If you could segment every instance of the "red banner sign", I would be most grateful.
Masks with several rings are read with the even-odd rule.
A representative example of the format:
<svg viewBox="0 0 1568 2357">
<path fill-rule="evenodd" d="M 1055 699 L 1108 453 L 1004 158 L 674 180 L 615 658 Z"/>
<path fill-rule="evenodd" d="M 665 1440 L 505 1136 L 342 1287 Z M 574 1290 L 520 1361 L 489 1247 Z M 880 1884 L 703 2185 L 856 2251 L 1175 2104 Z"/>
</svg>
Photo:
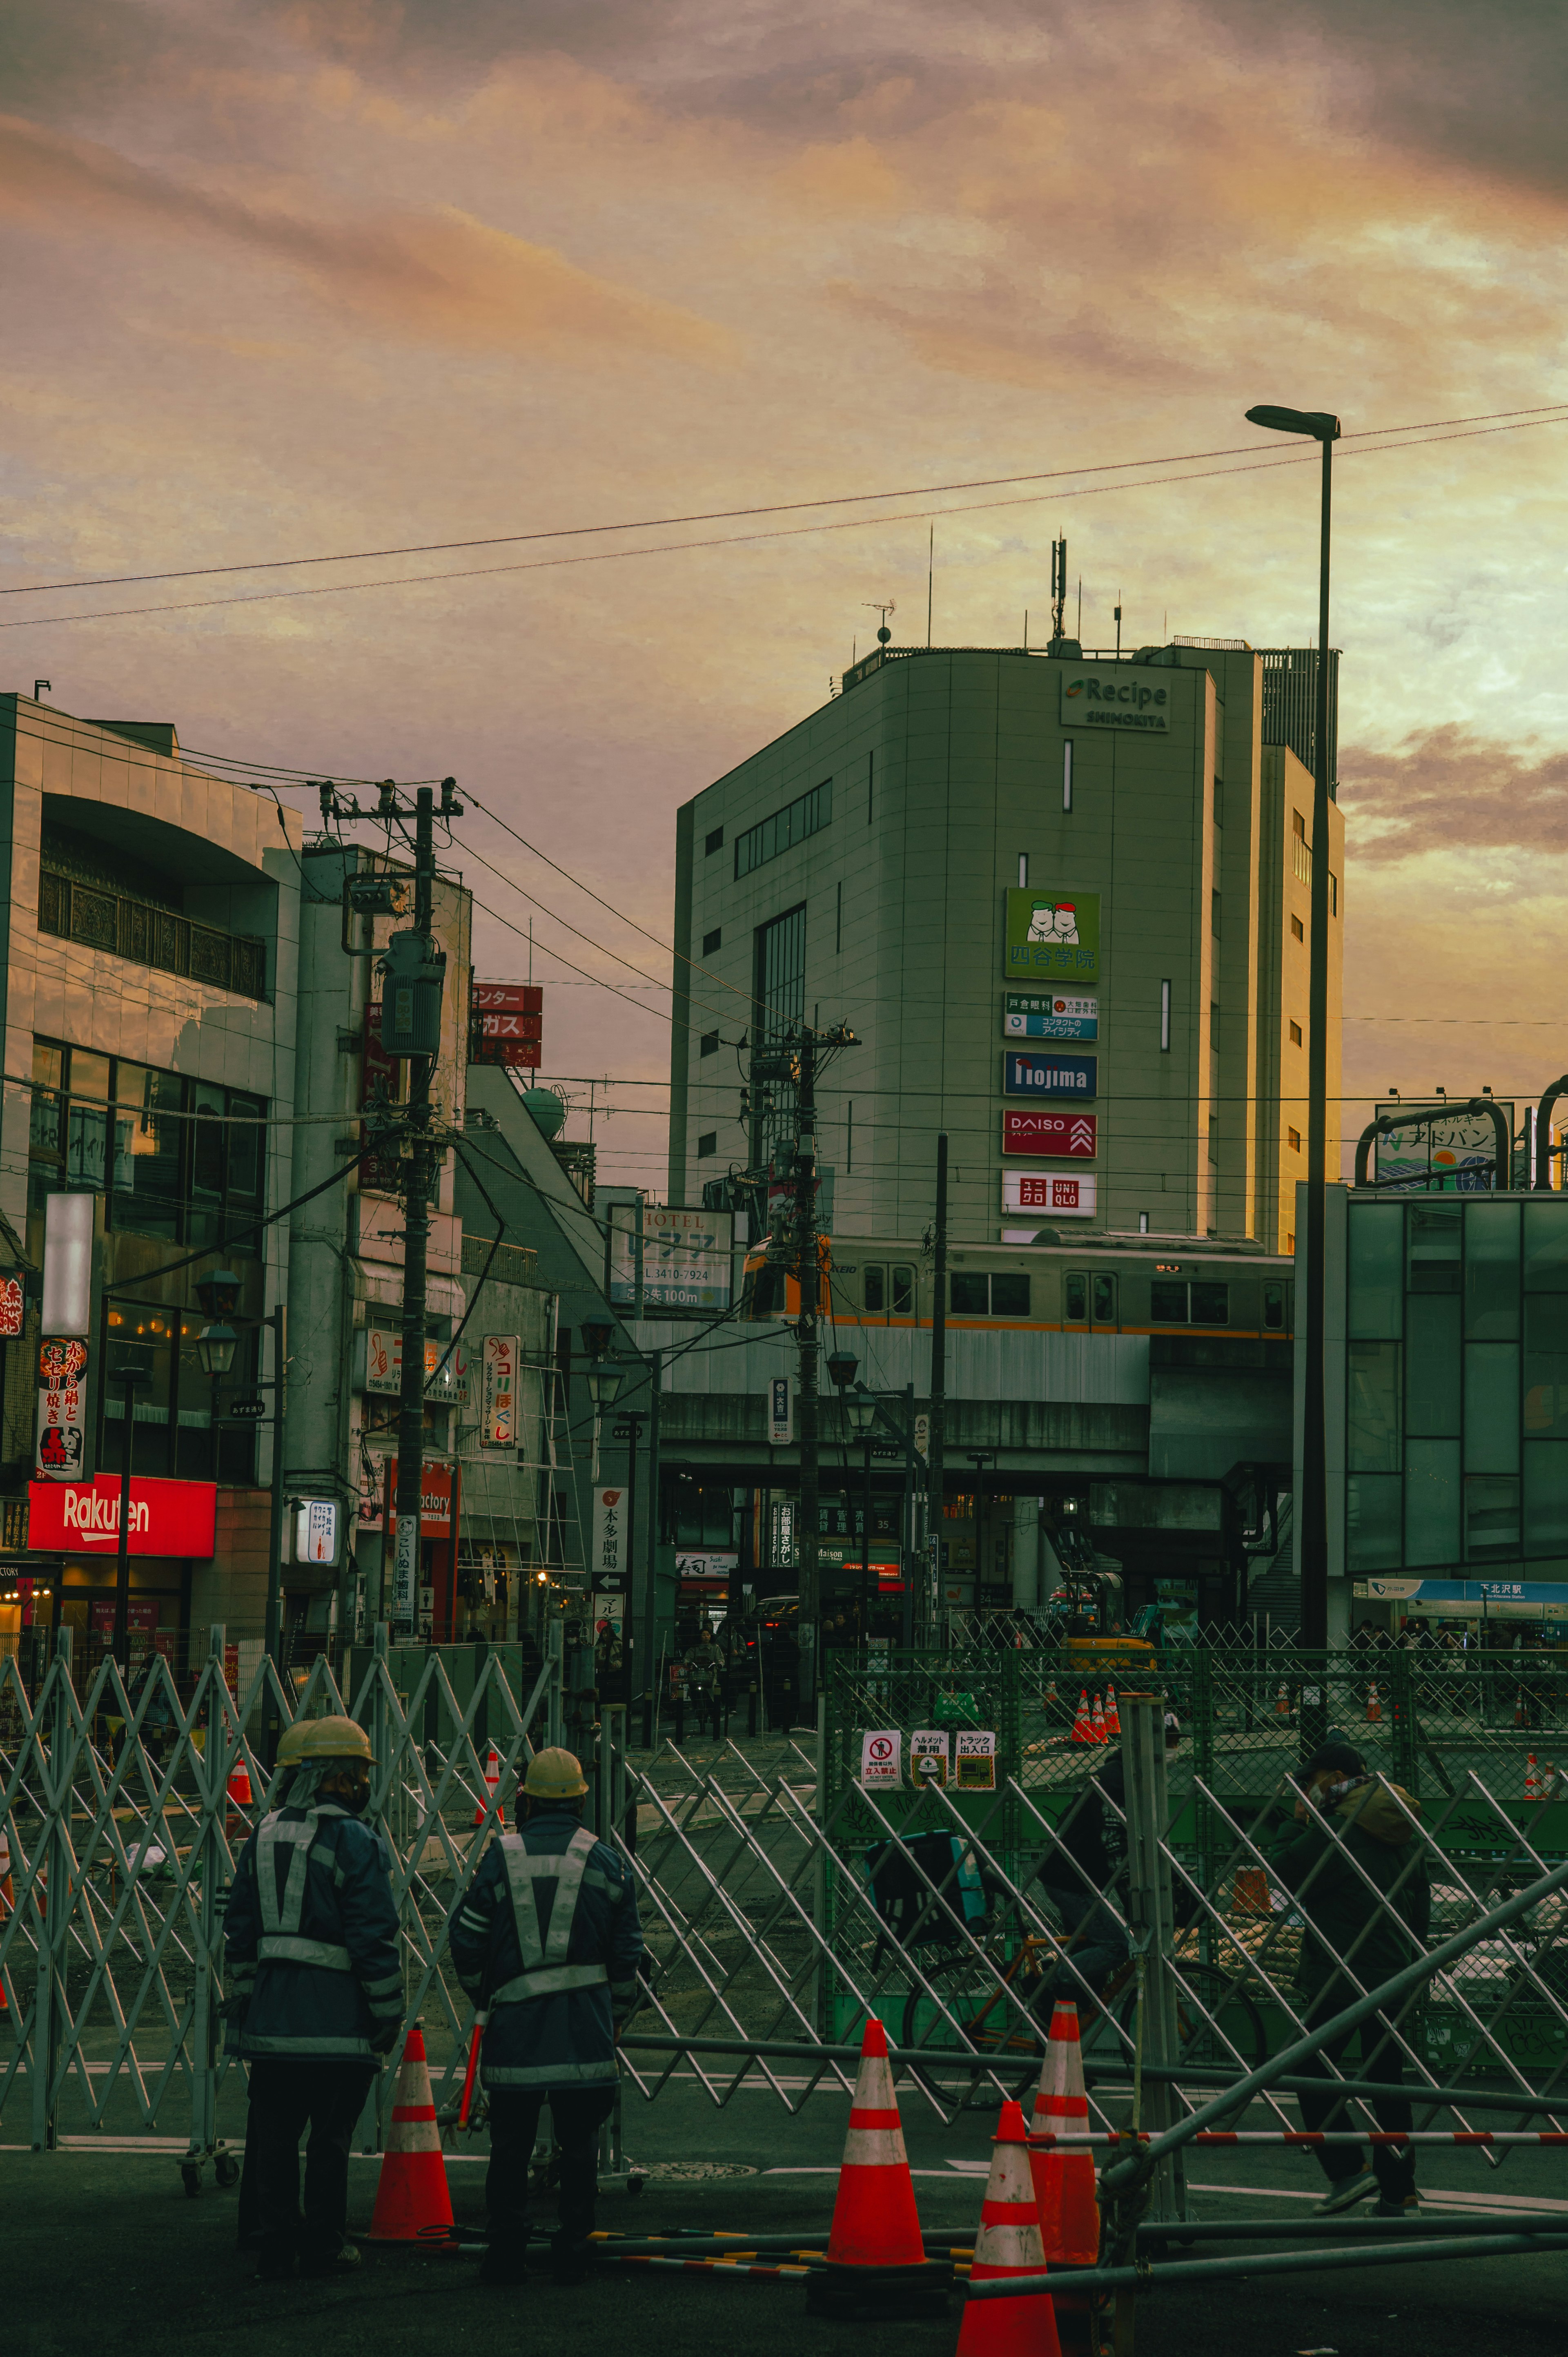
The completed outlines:
<svg viewBox="0 0 1568 2357">
<path fill-rule="evenodd" d="M 448 1464 L 426 1460 L 422 1467 L 421 1499 L 421 1532 L 423 1537 L 446 1538 L 450 1536 L 452 1513 L 453 1468 Z M 392 1491 L 393 1508 L 391 1517 L 391 1527 L 395 1532 L 395 1470 Z"/>
<path fill-rule="evenodd" d="M 474 1022 L 474 1060 L 536 1070 L 542 1060 L 542 986 L 524 984 L 475 983 L 470 996 Z"/>
<path fill-rule="evenodd" d="M 1031 1156 L 1058 1158 L 1093 1158 L 1097 1150 L 1097 1116 L 1071 1111 L 1054 1112 L 1032 1108 L 1003 1112 L 1003 1151 L 1004 1156 Z"/>
<path fill-rule="evenodd" d="M 130 1555 L 210 1559 L 215 1552 L 216 1484 L 184 1480 L 133 1478 L 130 1487 Z M 118 1551 L 120 1477 L 102 1473 L 91 1482 L 29 1482 L 29 1547 L 34 1551 L 113 1554 Z"/>
</svg>

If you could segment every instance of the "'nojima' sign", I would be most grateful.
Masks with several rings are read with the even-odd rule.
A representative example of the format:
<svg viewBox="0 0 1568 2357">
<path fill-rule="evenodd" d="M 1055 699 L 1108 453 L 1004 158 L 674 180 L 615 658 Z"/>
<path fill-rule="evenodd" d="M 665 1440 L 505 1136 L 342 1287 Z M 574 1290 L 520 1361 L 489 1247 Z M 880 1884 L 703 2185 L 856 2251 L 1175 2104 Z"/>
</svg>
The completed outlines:
<svg viewBox="0 0 1568 2357">
<path fill-rule="evenodd" d="M 1006 1095 L 1092 1100 L 1097 1094 L 1097 1058 L 1055 1056 L 1047 1054 L 1010 1049 L 1004 1056 L 1004 1089 Z"/>
</svg>

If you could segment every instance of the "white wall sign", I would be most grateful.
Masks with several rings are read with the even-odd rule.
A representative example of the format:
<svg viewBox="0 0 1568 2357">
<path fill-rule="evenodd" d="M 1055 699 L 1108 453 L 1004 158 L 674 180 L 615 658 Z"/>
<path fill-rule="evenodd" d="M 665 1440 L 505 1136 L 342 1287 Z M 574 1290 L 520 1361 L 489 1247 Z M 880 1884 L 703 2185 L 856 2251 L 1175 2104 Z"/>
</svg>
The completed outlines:
<svg viewBox="0 0 1568 2357">
<path fill-rule="evenodd" d="M 39 1352 L 35 1478 L 41 1480 L 79 1482 L 85 1469 L 88 1344 L 73 1336 L 43 1340 Z"/>
<path fill-rule="evenodd" d="M 898 1786 L 902 1783 L 901 1762 L 902 1736 L 899 1730 L 866 1731 L 863 1737 L 862 1760 L 860 1781 L 863 1786 Z"/>
<path fill-rule="evenodd" d="M 415 1570 L 418 1547 L 418 1526 L 411 1517 L 398 1523 L 395 1534 L 393 1596 L 393 1619 L 400 1624 L 412 1624 L 414 1613 Z"/>
<path fill-rule="evenodd" d="M 960 1729 L 956 1737 L 955 1782 L 959 1790 L 994 1790 L 997 1738 L 993 1730 Z"/>
<path fill-rule="evenodd" d="M 402 1392 L 402 1337 L 398 1329 L 371 1328 L 366 1332 L 365 1390 L 369 1393 L 395 1395 Z M 441 1361 L 445 1346 L 433 1340 L 425 1342 L 425 1381 L 429 1383 Z"/>
<path fill-rule="evenodd" d="M 1090 1217 L 1096 1210 L 1097 1181 L 1094 1174 L 1074 1175 L 1048 1172 L 1003 1171 L 1003 1211 L 1036 1212 L 1046 1218 Z"/>
<path fill-rule="evenodd" d="M 338 1506 L 334 1500 L 308 1500 L 300 1501 L 295 1512 L 294 1535 L 294 1561 L 330 1566 L 337 1562 L 338 1533 Z"/>
<path fill-rule="evenodd" d="M 917 1788 L 931 1781 L 946 1786 L 950 1774 L 950 1738 L 947 1730 L 927 1730 L 913 1731 L 910 1739 L 910 1763 L 911 1781 Z"/>
<path fill-rule="evenodd" d="M 629 1562 L 625 1486 L 601 1487 L 594 1491 L 592 1574 L 596 1580 L 622 1577 Z"/>
<path fill-rule="evenodd" d="M 480 1437 L 484 1446 L 512 1448 L 517 1444 L 517 1372 L 520 1351 L 520 1337 L 487 1335 L 483 1339 L 483 1383 Z"/>
<path fill-rule="evenodd" d="M 793 1440 L 793 1397 L 791 1383 L 788 1377 L 780 1376 L 770 1379 L 768 1388 L 770 1445 L 777 1447 L 791 1445 Z"/>
</svg>

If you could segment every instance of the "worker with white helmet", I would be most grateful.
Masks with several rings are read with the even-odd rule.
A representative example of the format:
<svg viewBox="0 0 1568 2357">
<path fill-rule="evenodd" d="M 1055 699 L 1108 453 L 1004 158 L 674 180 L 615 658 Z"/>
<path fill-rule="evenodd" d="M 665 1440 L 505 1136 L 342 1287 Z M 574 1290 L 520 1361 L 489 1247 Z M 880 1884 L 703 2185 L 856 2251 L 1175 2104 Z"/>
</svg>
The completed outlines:
<svg viewBox="0 0 1568 2357">
<path fill-rule="evenodd" d="M 643 1943 L 631 1871 L 618 1851 L 581 1825 L 582 1803 L 588 1788 L 578 1760 L 564 1749 L 550 1747 L 532 1756 L 519 1796 L 517 1830 L 490 1846 L 451 1923 L 450 1945 L 460 1981 L 476 2003 L 489 2011 L 480 2067 L 489 2105 L 491 2156 L 487 2185 L 490 2235 L 481 2277 L 493 2284 L 525 2280 L 531 2164 L 542 2106 L 548 2102 L 560 2152 L 559 2230 L 552 2249 L 552 2270 L 558 2283 L 581 2281 L 595 2219 L 597 2136 L 613 2109 L 618 2082 L 617 2037 L 635 2007 Z"/>
<path fill-rule="evenodd" d="M 346 2272 L 359 2264 L 359 2249 L 346 2240 L 349 2151 L 353 2130 L 383 2057 L 394 2046 L 404 2007 L 390 1851 L 381 1837 L 360 1821 L 370 1801 L 371 1755 L 368 1735 L 349 1718 L 336 1717 L 300 1721 L 285 1731 L 278 1747 L 276 1805 L 263 1816 L 239 1857 L 225 1921 L 231 2046 L 250 2064 L 250 2141 L 262 2232 L 261 2278 Z M 303 2218 L 300 2212 L 298 2144 L 309 2122 Z"/>
</svg>

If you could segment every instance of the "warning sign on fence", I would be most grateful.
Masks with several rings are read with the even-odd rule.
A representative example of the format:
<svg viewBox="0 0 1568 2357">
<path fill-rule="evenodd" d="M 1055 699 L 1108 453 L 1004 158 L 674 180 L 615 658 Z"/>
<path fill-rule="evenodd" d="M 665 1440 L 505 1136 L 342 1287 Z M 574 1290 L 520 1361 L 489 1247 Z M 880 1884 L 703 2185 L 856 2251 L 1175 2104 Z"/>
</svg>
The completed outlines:
<svg viewBox="0 0 1568 2357">
<path fill-rule="evenodd" d="M 860 1781 L 863 1787 L 901 1785 L 901 1732 L 897 1730 L 868 1731 L 864 1734 Z"/>
<path fill-rule="evenodd" d="M 950 1737 L 946 1729 L 913 1731 L 910 1739 L 910 1760 L 911 1780 L 917 1787 L 929 1783 L 946 1786 L 950 1777 Z"/>
<path fill-rule="evenodd" d="M 959 1790 L 994 1790 L 997 1735 L 992 1730 L 959 1729 L 956 1738 L 956 1784 Z"/>
</svg>

